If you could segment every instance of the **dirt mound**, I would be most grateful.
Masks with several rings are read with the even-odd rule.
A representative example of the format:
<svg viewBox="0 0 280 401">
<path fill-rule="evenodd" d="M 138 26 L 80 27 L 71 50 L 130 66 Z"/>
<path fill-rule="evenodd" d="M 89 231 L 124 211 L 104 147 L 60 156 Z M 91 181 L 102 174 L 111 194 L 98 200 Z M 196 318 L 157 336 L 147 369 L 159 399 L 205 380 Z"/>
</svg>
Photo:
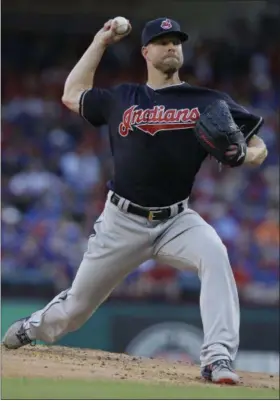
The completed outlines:
<svg viewBox="0 0 280 401">
<path fill-rule="evenodd" d="M 123 354 L 117 354 L 93 350 L 51 346 L 38 346 L 34 347 L 29 346 L 16 350 L 8 350 L 2 347 L 2 377 L 30 377 L 93 379 L 109 379 L 158 383 L 163 382 L 172 384 L 187 385 L 206 385 L 199 377 L 199 367 L 181 362 L 171 363 L 165 360 L 134 357 Z M 256 388 L 279 388 L 279 375 L 273 375 L 239 372 L 241 377 L 241 385 L 245 387 Z"/>
</svg>

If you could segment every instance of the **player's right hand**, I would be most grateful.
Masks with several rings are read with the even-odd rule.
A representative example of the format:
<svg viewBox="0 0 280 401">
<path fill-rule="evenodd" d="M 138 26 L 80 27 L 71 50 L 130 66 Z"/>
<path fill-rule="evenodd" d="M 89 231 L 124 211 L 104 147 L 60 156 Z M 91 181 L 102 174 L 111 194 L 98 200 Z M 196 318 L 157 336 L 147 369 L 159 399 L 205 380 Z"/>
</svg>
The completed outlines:
<svg viewBox="0 0 280 401">
<path fill-rule="evenodd" d="M 119 41 L 130 33 L 132 28 L 129 22 L 129 27 L 128 31 L 121 35 L 116 33 L 115 28 L 116 30 L 116 22 L 111 19 L 110 20 L 106 22 L 102 28 L 96 33 L 94 40 L 105 46 L 115 43 Z"/>
</svg>

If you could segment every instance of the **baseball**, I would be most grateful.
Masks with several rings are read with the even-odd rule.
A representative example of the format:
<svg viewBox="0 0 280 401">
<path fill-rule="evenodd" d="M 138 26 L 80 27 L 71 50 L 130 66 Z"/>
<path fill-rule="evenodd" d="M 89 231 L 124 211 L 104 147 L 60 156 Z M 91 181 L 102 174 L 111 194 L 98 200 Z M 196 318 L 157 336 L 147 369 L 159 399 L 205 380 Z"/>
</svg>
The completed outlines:
<svg viewBox="0 0 280 401">
<path fill-rule="evenodd" d="M 113 22 L 116 22 L 116 28 L 115 32 L 120 35 L 122 35 L 126 33 L 128 31 L 129 27 L 129 23 L 127 19 L 123 17 L 119 16 L 120 17 L 115 17 L 113 20 Z"/>
</svg>

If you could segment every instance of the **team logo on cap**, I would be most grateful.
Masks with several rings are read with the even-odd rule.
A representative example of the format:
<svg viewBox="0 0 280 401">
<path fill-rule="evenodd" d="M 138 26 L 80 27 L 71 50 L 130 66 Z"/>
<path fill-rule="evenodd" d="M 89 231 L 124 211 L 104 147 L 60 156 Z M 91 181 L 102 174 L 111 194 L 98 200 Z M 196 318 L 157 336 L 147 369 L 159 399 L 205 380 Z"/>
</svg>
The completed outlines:
<svg viewBox="0 0 280 401">
<path fill-rule="evenodd" d="M 164 19 L 166 20 L 162 21 L 161 26 L 162 29 L 167 30 L 172 28 L 172 24 L 170 20 L 168 19 Z"/>
</svg>

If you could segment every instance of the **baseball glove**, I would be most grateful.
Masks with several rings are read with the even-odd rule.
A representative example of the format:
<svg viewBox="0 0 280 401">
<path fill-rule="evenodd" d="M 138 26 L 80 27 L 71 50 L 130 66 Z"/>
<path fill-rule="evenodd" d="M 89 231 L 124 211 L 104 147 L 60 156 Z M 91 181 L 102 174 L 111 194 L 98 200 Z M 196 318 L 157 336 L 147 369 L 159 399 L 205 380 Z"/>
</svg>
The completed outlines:
<svg viewBox="0 0 280 401">
<path fill-rule="evenodd" d="M 236 167 L 242 164 L 245 160 L 247 148 L 246 141 L 242 132 L 235 122 L 232 116 L 229 108 L 227 104 L 224 100 L 218 100 L 208 106 L 202 114 L 197 122 L 194 130 L 198 141 L 209 154 L 217 159 L 218 162 L 231 167 Z M 235 152 L 231 152 L 231 156 L 225 154 L 229 151 L 235 148 Z"/>
</svg>

